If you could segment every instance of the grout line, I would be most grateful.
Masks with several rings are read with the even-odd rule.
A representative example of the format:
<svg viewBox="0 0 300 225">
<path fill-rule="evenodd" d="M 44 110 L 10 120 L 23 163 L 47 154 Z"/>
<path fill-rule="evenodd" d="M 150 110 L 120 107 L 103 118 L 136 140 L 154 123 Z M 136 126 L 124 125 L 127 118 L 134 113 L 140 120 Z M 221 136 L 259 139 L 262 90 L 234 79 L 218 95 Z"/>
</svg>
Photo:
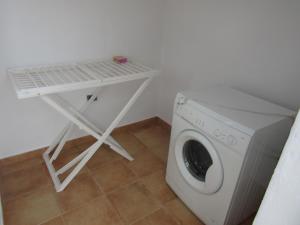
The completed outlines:
<svg viewBox="0 0 300 225">
<path fill-rule="evenodd" d="M 141 144 L 145 147 L 145 149 L 149 150 L 152 154 L 165 164 L 167 162 L 165 161 L 158 156 L 152 149 L 153 148 L 158 148 L 162 146 L 158 143 L 156 147 L 156 145 L 151 147 L 149 147 L 141 141 L 139 137 L 137 137 L 135 133 L 131 131 L 128 132 L 130 132 L 130 136 L 131 135 Z M 169 152 L 169 148 L 168 146 L 168 150 Z"/>
<path fill-rule="evenodd" d="M 113 204 L 106 194 L 104 194 L 104 197 L 108 203 L 116 213 L 118 216 L 120 220 L 123 224 L 127 224 L 126 220 L 122 217 L 119 211 Z"/>
<path fill-rule="evenodd" d="M 41 158 L 35 157 L 32 158 L 23 160 L 18 163 L 17 164 L 31 160 L 36 159 L 39 161 L 37 162 L 31 166 L 27 166 L 26 168 L 26 166 L 23 168 L 18 169 L 14 171 L 6 172 L 8 173 L 3 172 L 1 173 L 0 171 L 0 178 L 2 178 L 2 179 L 7 176 L 12 174 L 15 173 L 25 170 L 33 168 L 37 166 L 41 166 L 39 165 L 44 163 L 44 162 Z M 3 166 L 0 170 L 5 170 L 7 166 L 8 167 L 12 167 L 15 163 L 12 164 Z"/>
<path fill-rule="evenodd" d="M 44 220 L 43 222 L 36 224 L 39 225 L 43 225 L 43 224 L 55 219 L 61 217 L 61 215 L 57 215 L 53 217 L 49 217 L 51 218 Z"/>
<path fill-rule="evenodd" d="M 62 214 L 61 216 L 61 220 L 62 218 L 63 225 L 66 225 L 66 222 Z"/>
<path fill-rule="evenodd" d="M 159 210 L 162 209 L 163 204 L 158 200 L 157 199 L 147 187 L 142 180 L 141 177 L 137 177 L 136 181 L 123 185 L 112 191 L 105 193 L 105 197 L 106 197 L 117 211 L 122 219 L 127 223 L 125 224 L 132 225 L 137 222 L 144 219 Z M 150 212 L 143 217 L 140 218 L 136 220 L 130 222 L 126 220 L 126 219 L 121 216 L 118 210 L 112 203 L 108 197 L 108 195 L 126 188 L 126 187 L 130 187 L 128 186 L 132 185 L 136 183 L 139 183 L 143 185 L 147 191 L 151 199 L 152 200 L 156 203 L 158 208 L 153 211 Z"/>
<path fill-rule="evenodd" d="M 107 192 L 103 192 L 107 195 L 110 195 L 116 192 L 126 188 L 127 187 L 136 183 L 140 181 L 137 179 L 139 178 L 135 177 L 136 178 L 128 183 L 121 185 L 116 188 L 114 188 L 114 189 Z"/>
<path fill-rule="evenodd" d="M 2 197 L 2 202 L 4 207 L 2 208 L 5 208 L 6 204 L 11 201 L 15 201 L 21 198 L 23 198 L 29 195 L 33 194 L 33 193 L 46 188 L 52 186 L 53 186 L 50 181 L 49 184 L 47 184 L 40 186 L 36 189 L 32 190 L 19 194 L 12 198 L 7 199 Z M 0 194 L 3 196 L 3 193 Z"/>
<path fill-rule="evenodd" d="M 163 169 L 164 171 L 164 168 L 158 168 L 154 170 L 153 170 L 148 174 L 142 175 L 138 175 L 137 172 L 136 172 L 128 165 L 126 164 L 128 163 L 123 163 L 123 165 L 131 171 L 138 179 L 143 178 L 157 172 L 158 171 Z M 160 161 L 161 161 L 155 154 L 154 156 Z M 150 153 L 154 154 L 148 149 L 148 148 L 146 149 L 150 151 Z M 162 162 L 162 163 L 165 167 L 165 163 Z"/>
<path fill-rule="evenodd" d="M 123 184 L 117 187 L 112 190 L 105 192 L 102 188 L 100 184 L 96 181 L 95 181 L 98 186 L 99 184 L 99 186 L 105 195 L 108 195 L 113 194 L 113 193 L 126 188 L 127 187 L 136 183 L 140 180 L 139 179 L 136 175 L 134 178 L 135 179 L 129 182 L 130 183 Z"/>
<path fill-rule="evenodd" d="M 103 194 L 102 190 L 97 190 L 99 191 L 99 195 L 95 196 L 95 197 L 84 202 L 81 202 L 77 204 L 78 205 L 74 207 L 67 210 L 65 210 L 59 206 L 61 208 L 61 212 L 62 216 L 72 211 L 76 210 L 80 208 L 84 205 L 88 204 L 92 201 L 102 196 Z M 90 175 L 89 174 L 85 174 L 88 176 L 94 181 Z M 58 196 L 56 191 L 56 198 L 58 202 Z M 83 174 L 79 174 L 79 176 L 81 175 L 85 175 Z M 76 179 L 75 177 L 74 181 Z M 96 185 L 98 188 L 97 184 Z"/>
<path fill-rule="evenodd" d="M 143 220 L 155 213 L 161 209 L 162 208 L 157 208 L 159 209 L 156 209 L 152 211 L 148 214 L 140 218 L 129 223 L 127 224 L 129 225 L 133 225 L 138 222 Z"/>
<path fill-rule="evenodd" d="M 163 205 L 162 209 L 170 218 L 171 216 L 171 218 L 177 225 L 181 225 L 182 224 L 180 220 L 179 218 L 178 220 L 178 218 L 174 216 L 175 215 L 170 212 L 170 211 L 167 207 Z"/>
<path fill-rule="evenodd" d="M 103 194 L 103 196 L 106 200 L 111 206 L 117 214 L 120 219 L 120 220 L 124 225 L 125 223 L 125 222 L 119 211 L 117 209 L 112 203 L 108 197 L 108 194 L 104 192 L 104 191 L 100 185 L 99 183 L 98 185 L 98 183 L 93 176 L 91 176 L 93 180 L 96 184 L 97 186 Z"/>
<path fill-rule="evenodd" d="M 123 161 L 125 158 L 124 159 L 122 155 L 121 157 L 123 158 L 119 158 L 111 159 L 105 162 L 101 162 L 101 165 L 100 163 L 93 168 L 89 168 L 87 165 L 87 168 L 91 171 L 89 172 L 93 173 L 93 171 L 99 169 L 99 167 L 100 167 L 106 164 L 118 162 L 116 161 Z M 120 155 L 117 153 L 116 153 L 116 154 Z"/>
<path fill-rule="evenodd" d="M 105 196 L 103 195 L 98 195 L 100 196 L 96 196 L 96 197 L 89 200 L 85 202 L 81 203 L 76 207 L 70 209 L 66 211 L 65 211 L 60 215 L 64 223 L 65 225 L 66 223 L 66 222 L 64 218 L 65 215 L 74 211 L 79 210 L 83 207 L 88 206 L 92 202 L 99 198 L 103 198 Z"/>
<path fill-rule="evenodd" d="M 141 183 L 141 182 L 138 177 L 136 181 L 135 179 L 135 181 L 128 184 L 123 185 L 119 187 L 112 191 L 108 192 L 104 194 L 106 199 L 107 199 L 116 211 L 124 224 L 129 225 L 133 224 L 138 221 L 144 218 L 144 217 L 142 218 L 138 218 L 140 219 L 130 222 L 128 221 L 124 218 L 122 216 L 117 208 L 112 202 L 108 196 L 111 194 L 116 193 L 114 192 L 121 191 L 123 189 L 139 182 Z M 145 217 L 151 214 L 153 213 L 151 211 L 151 213 L 146 215 Z"/>
</svg>

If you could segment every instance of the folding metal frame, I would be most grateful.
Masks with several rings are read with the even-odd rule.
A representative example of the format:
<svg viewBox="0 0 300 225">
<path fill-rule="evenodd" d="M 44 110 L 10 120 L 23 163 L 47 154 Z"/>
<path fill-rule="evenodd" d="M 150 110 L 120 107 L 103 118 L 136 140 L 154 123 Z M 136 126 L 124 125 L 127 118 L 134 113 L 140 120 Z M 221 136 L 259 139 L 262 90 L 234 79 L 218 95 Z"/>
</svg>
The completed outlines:
<svg viewBox="0 0 300 225">
<path fill-rule="evenodd" d="M 129 61 L 128 63 L 120 65 L 110 61 L 94 61 L 67 65 L 45 66 L 7 70 L 14 85 L 18 98 L 26 98 L 39 96 L 44 101 L 53 108 L 67 118 L 70 122 L 53 141 L 43 155 L 46 164 L 57 192 L 63 191 L 96 152 L 100 150 L 100 146 L 104 143 L 110 146 L 112 150 L 129 160 L 133 160 L 129 153 L 115 140 L 111 136 L 111 132 L 117 127 L 119 123 L 148 85 L 152 79 L 159 72 L 150 68 L 134 62 Z M 99 94 L 102 87 L 125 82 L 144 79 L 139 87 L 105 131 L 101 130 L 86 118 L 83 114 Z M 78 127 L 94 137 L 97 141 L 65 165 L 56 171 L 53 164 L 62 151 L 65 144 L 69 138 L 75 126 L 79 126 Z M 70 91 L 94 87 L 95 90 L 90 99 L 78 110 L 57 94 L 61 92 Z M 70 170 L 70 172 L 61 182 L 58 176 Z"/>
<path fill-rule="evenodd" d="M 56 189 L 59 192 L 65 189 L 65 187 L 69 184 L 95 153 L 96 151 L 100 150 L 100 146 L 104 143 L 110 146 L 112 150 L 129 160 L 133 160 L 129 153 L 116 141 L 110 136 L 111 132 L 117 127 L 119 123 L 145 89 L 151 80 L 151 78 L 147 78 L 141 85 L 116 117 L 104 132 L 99 129 L 92 123 L 85 118 L 82 114 L 87 108 L 90 103 L 94 100 L 97 95 L 93 95 L 80 111 L 77 110 L 64 100 L 57 95 L 49 96 L 46 95 L 41 97 L 42 99 L 52 107 L 71 121 L 63 130 L 53 142 L 43 155 L 45 161 Z M 76 125 L 98 140 L 96 142 L 60 169 L 56 171 L 53 165 L 53 161 L 58 157 L 62 150 L 62 149 L 73 129 L 74 125 Z M 58 177 L 60 175 L 72 168 L 74 167 L 67 177 L 61 183 Z M 53 152 L 53 155 L 49 155 Z"/>
</svg>

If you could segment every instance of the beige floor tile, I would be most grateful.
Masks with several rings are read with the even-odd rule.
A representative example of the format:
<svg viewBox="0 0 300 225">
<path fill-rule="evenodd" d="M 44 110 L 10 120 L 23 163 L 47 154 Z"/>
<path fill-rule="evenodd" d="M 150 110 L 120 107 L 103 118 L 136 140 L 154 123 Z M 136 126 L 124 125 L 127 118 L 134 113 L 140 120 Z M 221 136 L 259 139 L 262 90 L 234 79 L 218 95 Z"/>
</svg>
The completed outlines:
<svg viewBox="0 0 300 225">
<path fill-rule="evenodd" d="M 96 199 L 89 202 L 89 203 L 85 204 L 81 207 L 71 211 L 63 215 L 64 221 L 65 221 L 65 225 L 122 225 L 122 224 L 121 220 L 116 211 L 112 206 L 110 202 L 108 202 L 104 197 L 100 197 Z"/>
<path fill-rule="evenodd" d="M 113 136 L 117 142 L 118 141 L 128 152 L 130 154 L 133 156 L 137 153 L 143 151 L 141 152 L 145 151 L 146 147 L 142 142 L 131 133 L 127 132 L 115 132 L 114 131 Z"/>
<path fill-rule="evenodd" d="M 83 149 L 79 149 L 75 147 L 71 147 L 66 149 L 64 148 L 59 155 L 57 159 L 54 160 L 53 165 L 56 168 L 54 169 L 59 169 L 63 166 L 65 165 L 77 156 L 82 152 L 83 152 Z"/>
<path fill-rule="evenodd" d="M 62 217 L 57 217 L 53 219 L 52 219 L 49 221 L 45 223 L 41 224 L 42 225 L 64 225 Z"/>
<path fill-rule="evenodd" d="M 83 149 L 79 149 L 74 147 L 66 149 L 65 149 L 61 152 L 56 160 L 54 160 L 53 165 L 56 170 L 58 170 L 67 164 L 75 158 L 81 153 L 83 152 Z M 59 178 L 61 182 L 69 175 L 77 164 L 64 173 L 59 175 Z M 88 172 L 87 167 L 88 166 L 84 166 L 80 171 L 79 174 Z"/>
<path fill-rule="evenodd" d="M 146 176 L 141 179 L 142 182 L 146 187 L 160 202 L 164 203 L 171 200 L 176 198 L 176 196 L 171 189 L 170 189 L 165 180 L 165 175 L 164 171 L 158 171 L 150 175 Z"/>
<path fill-rule="evenodd" d="M 175 199 L 166 203 L 165 205 L 171 215 L 173 215 L 176 220 L 182 225 L 205 225 L 185 206 L 179 199 Z"/>
<path fill-rule="evenodd" d="M 157 147 L 163 147 L 166 149 L 168 149 L 170 138 L 170 133 L 165 129 L 160 126 L 156 125 L 149 127 L 148 128 L 137 131 L 134 132 L 134 135 L 144 144 L 150 149 Z"/>
<path fill-rule="evenodd" d="M 97 141 L 96 138 L 92 137 L 94 136 L 88 135 L 74 140 L 72 140 L 73 147 L 74 146 L 79 146 L 85 144 L 90 144 L 90 145 L 96 142 Z"/>
<path fill-rule="evenodd" d="M 4 201 L 12 199 L 24 194 L 38 189 L 44 186 L 50 185 L 51 181 L 46 166 L 43 164 L 39 164 L 32 167 L 10 173 L 2 177 L 1 192 L 1 196 Z"/>
<path fill-rule="evenodd" d="M 162 209 L 159 209 L 159 210 L 148 216 L 140 221 L 137 222 L 132 225 L 178 225 L 178 223 L 168 214 Z"/>
<path fill-rule="evenodd" d="M 64 191 L 57 193 L 57 197 L 59 204 L 63 211 L 67 211 L 77 207 L 80 207 L 80 204 L 84 203 L 93 199 L 101 195 L 101 191 L 100 190 L 94 181 L 88 174 L 84 173 L 82 173 L 75 178 Z"/>
<path fill-rule="evenodd" d="M 119 161 L 110 162 L 106 163 L 95 168 L 91 173 L 94 178 L 99 185 L 100 185 L 102 190 L 106 192 L 109 192 L 123 185 L 128 184 L 133 182 L 136 178 L 135 174 L 123 164 L 123 160 L 117 160 Z"/>
<path fill-rule="evenodd" d="M 106 145 L 102 145 L 99 150 L 95 153 L 89 161 L 88 160 L 87 167 L 90 169 L 92 169 L 107 162 L 113 162 L 113 161 L 121 159 L 122 157 L 111 149 Z M 86 145 L 82 145 L 78 147 L 81 151 L 83 148 L 83 150 L 87 149 L 90 145 L 88 144 Z"/>
<path fill-rule="evenodd" d="M 77 147 L 78 146 L 73 145 L 75 144 L 71 144 L 68 142 L 66 142 L 62 149 L 60 153 L 60 155 L 65 153 L 66 152 L 77 152 L 79 151 Z M 55 150 L 54 150 L 49 154 L 51 155 L 53 154 Z"/>
<path fill-rule="evenodd" d="M 23 170 L 29 169 L 33 167 L 38 166 L 43 163 L 43 161 L 42 157 L 32 157 L 34 158 L 26 159 L 26 160 L 15 163 L 12 163 L 7 165 L 3 165 L 1 168 L 0 172 L 0 176 L 4 176 L 9 174 L 12 173 L 17 172 Z"/>
<path fill-rule="evenodd" d="M 10 157 L 6 158 L 0 160 L 0 167 L 3 166 L 9 166 L 9 165 L 25 161 L 29 159 L 36 158 L 42 158 L 42 155 L 46 148 L 42 148 L 32 151 L 30 151 L 25 153 Z"/>
<path fill-rule="evenodd" d="M 5 225 L 36 225 L 49 220 L 60 215 L 60 209 L 57 200 L 56 200 L 54 191 L 52 187 L 48 187 L 39 190 L 32 193 L 7 202 L 4 206 L 4 213 Z"/>
<path fill-rule="evenodd" d="M 148 149 L 152 152 L 160 159 L 165 163 L 167 162 L 169 149 L 165 146 L 157 146 L 159 147 L 154 147 L 150 149 Z"/>
<path fill-rule="evenodd" d="M 108 195 L 109 198 L 124 220 L 129 223 L 135 221 L 144 217 L 157 210 L 159 207 L 158 203 L 154 200 L 149 192 L 144 185 L 138 182 L 118 190 Z"/>
<path fill-rule="evenodd" d="M 134 157 L 135 160 L 131 161 L 124 161 L 126 165 L 127 166 L 139 177 L 145 176 L 155 172 L 159 170 L 163 170 L 165 167 L 165 166 L 161 160 L 152 153 L 148 151 L 144 151 L 144 152 L 137 153 Z"/>
<path fill-rule="evenodd" d="M 151 225 L 149 221 L 147 219 L 144 219 L 140 220 L 137 222 L 130 224 L 131 225 Z"/>
<path fill-rule="evenodd" d="M 169 139 L 169 132 L 158 125 L 155 125 L 129 131 L 115 132 L 113 136 L 132 154 L 135 160 L 130 162 L 104 145 L 91 159 L 80 173 L 63 192 L 55 193 L 51 179 L 41 157 L 29 158 L 24 157 L 15 167 L 12 163 L 6 163 L 1 160 L 0 188 L 4 202 L 5 225 L 105 225 L 132 225 L 173 225 L 175 220 L 182 225 L 201 225 L 197 219 L 175 196 L 165 182 L 164 175 L 165 166 L 164 162 L 167 158 Z M 88 137 L 66 145 L 65 150 L 55 163 L 56 168 L 60 168 L 91 145 L 96 140 Z M 159 201 L 167 206 L 161 209 Z M 107 198 L 101 191 L 108 193 Z"/>
</svg>

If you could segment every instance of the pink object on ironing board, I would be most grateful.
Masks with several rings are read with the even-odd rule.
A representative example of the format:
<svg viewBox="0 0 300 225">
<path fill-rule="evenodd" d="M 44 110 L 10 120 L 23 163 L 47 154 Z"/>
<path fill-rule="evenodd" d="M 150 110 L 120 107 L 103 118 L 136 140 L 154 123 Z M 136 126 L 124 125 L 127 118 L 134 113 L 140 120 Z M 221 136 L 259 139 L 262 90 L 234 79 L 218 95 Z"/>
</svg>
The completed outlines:
<svg viewBox="0 0 300 225">
<path fill-rule="evenodd" d="M 123 64 L 128 62 L 128 59 L 126 57 L 120 56 L 114 56 L 113 59 L 113 61 L 117 62 L 115 63 Z"/>
</svg>

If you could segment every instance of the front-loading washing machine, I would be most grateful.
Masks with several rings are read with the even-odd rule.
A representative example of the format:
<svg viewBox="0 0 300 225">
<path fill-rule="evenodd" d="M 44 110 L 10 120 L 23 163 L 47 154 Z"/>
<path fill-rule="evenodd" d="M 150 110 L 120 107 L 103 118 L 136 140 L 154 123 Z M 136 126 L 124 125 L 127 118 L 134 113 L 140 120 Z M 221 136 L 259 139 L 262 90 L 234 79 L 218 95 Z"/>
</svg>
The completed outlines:
<svg viewBox="0 0 300 225">
<path fill-rule="evenodd" d="M 227 224 L 234 225 L 238 224 L 255 212 L 259 205 L 289 133 L 293 121 L 291 117 L 296 113 L 274 104 L 230 88 L 219 87 L 200 92 L 179 92 L 175 100 L 172 125 L 171 139 L 167 166 L 166 181 L 183 202 L 207 225 L 220 225 Z"/>
</svg>

